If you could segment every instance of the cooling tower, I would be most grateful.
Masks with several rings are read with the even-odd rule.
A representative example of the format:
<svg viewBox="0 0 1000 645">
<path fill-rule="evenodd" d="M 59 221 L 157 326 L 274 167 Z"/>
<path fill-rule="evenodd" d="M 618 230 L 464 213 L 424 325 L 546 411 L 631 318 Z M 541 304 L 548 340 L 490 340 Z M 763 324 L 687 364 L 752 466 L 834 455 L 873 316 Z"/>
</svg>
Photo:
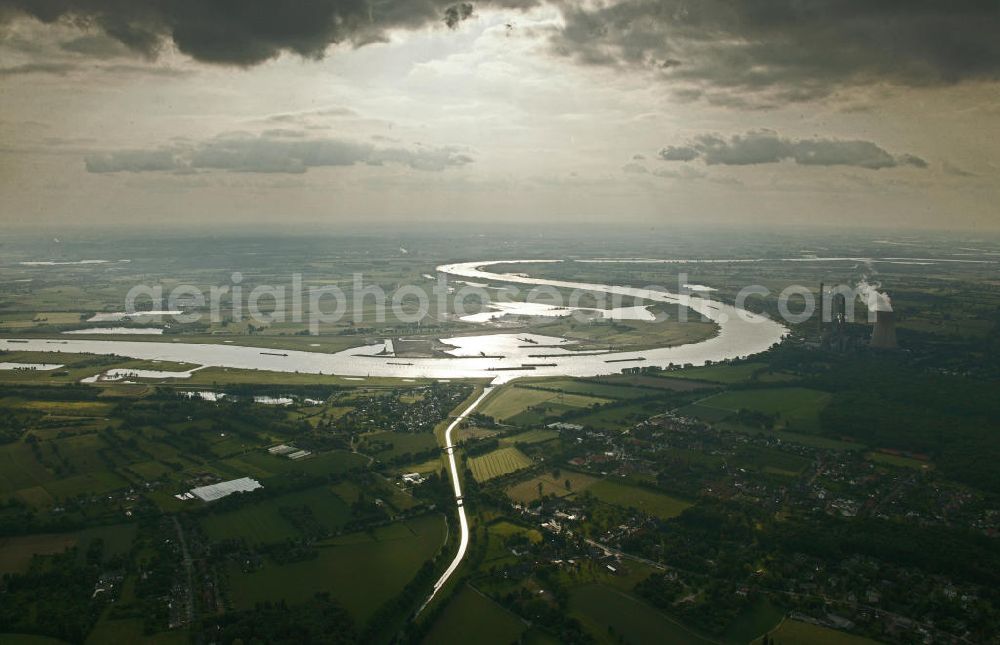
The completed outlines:
<svg viewBox="0 0 1000 645">
<path fill-rule="evenodd" d="M 893 349 L 897 347 L 895 328 L 895 319 L 894 312 L 890 310 L 878 310 L 876 313 L 876 319 L 870 343 L 871 347 L 883 349 Z"/>
</svg>

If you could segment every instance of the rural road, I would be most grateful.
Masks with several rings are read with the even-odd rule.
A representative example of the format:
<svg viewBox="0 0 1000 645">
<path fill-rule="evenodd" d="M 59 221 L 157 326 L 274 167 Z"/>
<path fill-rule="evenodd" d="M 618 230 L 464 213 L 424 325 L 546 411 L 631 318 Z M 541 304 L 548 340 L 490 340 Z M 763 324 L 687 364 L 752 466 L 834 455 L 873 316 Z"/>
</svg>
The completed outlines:
<svg viewBox="0 0 1000 645">
<path fill-rule="evenodd" d="M 452 436 L 453 431 L 493 390 L 495 386 L 487 386 L 480 395 L 457 416 L 447 427 L 445 433 L 445 450 L 447 451 L 460 525 L 460 540 L 458 550 L 453 560 L 436 583 L 430 595 L 417 612 L 419 614 L 433 599 L 438 592 L 458 568 L 466 553 L 469 541 L 469 527 L 462 497 L 461 485 L 455 455 L 455 448 Z"/>
</svg>

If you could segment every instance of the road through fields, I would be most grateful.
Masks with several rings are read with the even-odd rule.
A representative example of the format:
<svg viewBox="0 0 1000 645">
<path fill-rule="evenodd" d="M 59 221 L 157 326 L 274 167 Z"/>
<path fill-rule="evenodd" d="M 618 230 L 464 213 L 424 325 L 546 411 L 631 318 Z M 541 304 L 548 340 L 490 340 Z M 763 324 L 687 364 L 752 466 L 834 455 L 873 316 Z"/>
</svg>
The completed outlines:
<svg viewBox="0 0 1000 645">
<path fill-rule="evenodd" d="M 445 450 L 447 451 L 460 525 L 460 536 L 459 547 L 453 560 L 434 586 L 430 595 L 418 611 L 418 615 L 426 607 L 457 569 L 463 560 L 468 547 L 469 539 L 469 527 L 462 497 L 462 489 L 455 456 L 455 448 L 452 437 L 452 432 L 493 390 L 494 386 L 487 386 L 480 395 L 457 416 L 453 420 L 447 427 L 445 433 Z"/>
</svg>

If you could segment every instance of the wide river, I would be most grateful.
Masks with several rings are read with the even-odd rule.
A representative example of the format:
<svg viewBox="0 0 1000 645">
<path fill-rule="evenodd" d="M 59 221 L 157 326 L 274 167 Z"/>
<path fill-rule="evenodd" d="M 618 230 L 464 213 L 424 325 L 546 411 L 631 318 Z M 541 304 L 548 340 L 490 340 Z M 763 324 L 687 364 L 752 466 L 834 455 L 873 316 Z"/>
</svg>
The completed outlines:
<svg viewBox="0 0 1000 645">
<path fill-rule="evenodd" d="M 438 272 L 479 281 L 585 290 L 687 307 L 718 324 L 718 335 L 700 342 L 640 351 L 593 354 L 572 352 L 564 339 L 513 333 L 497 333 L 441 339 L 457 347 L 452 358 L 398 358 L 383 353 L 384 342 L 331 354 L 222 344 L 204 344 L 117 340 L 1 339 L 0 347 L 7 350 L 107 354 L 139 359 L 190 363 L 204 366 L 360 377 L 442 378 L 491 378 L 498 384 L 522 376 L 592 376 L 617 373 L 624 367 L 694 364 L 744 357 L 764 351 L 782 340 L 788 330 L 781 324 L 730 305 L 693 296 L 657 290 L 536 278 L 518 274 L 497 274 L 484 269 L 492 265 L 517 263 L 506 260 L 471 262 L 438 266 Z"/>
</svg>

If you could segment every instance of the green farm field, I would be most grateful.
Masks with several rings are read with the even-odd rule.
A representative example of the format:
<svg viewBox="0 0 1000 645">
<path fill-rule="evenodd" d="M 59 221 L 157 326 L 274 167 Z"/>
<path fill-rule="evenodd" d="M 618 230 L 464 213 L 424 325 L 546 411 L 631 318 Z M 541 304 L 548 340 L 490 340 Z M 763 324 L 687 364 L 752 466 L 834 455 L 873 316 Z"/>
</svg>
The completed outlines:
<svg viewBox="0 0 1000 645">
<path fill-rule="evenodd" d="M 810 460 L 792 453 L 770 448 L 752 446 L 741 449 L 731 461 L 733 465 L 750 469 L 757 469 L 767 473 L 789 476 L 796 476 L 802 473 L 810 464 Z"/>
<path fill-rule="evenodd" d="M 493 451 L 484 455 L 470 458 L 468 464 L 476 480 L 481 482 L 512 473 L 533 465 L 532 460 L 514 447 L 505 447 Z"/>
<path fill-rule="evenodd" d="M 237 609 L 252 609 L 256 603 L 284 601 L 293 604 L 308 600 L 318 593 L 327 593 L 363 623 L 385 602 L 398 593 L 412 578 L 423 564 L 434 556 L 443 545 L 446 533 L 444 518 L 440 515 L 433 514 L 377 528 L 373 531 L 346 535 L 319 545 L 317 558 L 284 565 L 269 562 L 252 573 L 241 572 L 237 566 L 230 567 L 229 580 L 232 602 Z"/>
<path fill-rule="evenodd" d="M 570 408 L 586 408 L 596 404 L 607 403 L 609 399 L 573 394 L 563 394 L 556 392 L 512 386 L 500 389 L 498 393 L 491 396 L 482 409 L 480 413 L 501 420 L 507 420 L 520 414 L 535 406 L 549 403 Z"/>
<path fill-rule="evenodd" d="M 775 643 L 782 645 L 877 645 L 878 641 L 863 637 L 850 634 L 814 624 L 791 619 L 786 619 L 774 630 L 769 633 L 770 639 Z M 752 642 L 755 645 L 762 645 L 763 637 Z"/>
<path fill-rule="evenodd" d="M 376 432 L 366 434 L 361 436 L 361 451 L 383 459 L 397 457 L 408 454 L 420 453 L 437 448 L 438 444 L 434 434 L 430 432 L 416 433 L 392 432 Z"/>
<path fill-rule="evenodd" d="M 543 536 L 537 528 L 528 528 L 510 521 L 501 520 L 487 526 L 485 532 L 487 546 L 484 561 L 490 563 L 489 567 L 504 562 L 516 562 L 516 558 L 512 559 L 512 554 L 507 542 L 516 536 L 522 545 L 529 544 L 537 545 L 543 541 Z"/>
<path fill-rule="evenodd" d="M 740 643 L 748 643 L 779 625 L 785 616 L 785 610 L 781 607 L 774 605 L 768 598 L 761 598 L 748 606 L 727 626 L 723 635 L 726 641 Z"/>
<path fill-rule="evenodd" d="M 581 473 L 570 471 L 563 471 L 558 478 L 553 477 L 551 473 L 544 473 L 508 487 L 506 491 L 509 497 L 515 501 L 522 503 L 530 503 L 539 499 L 539 484 L 541 484 L 542 494 L 560 497 L 564 497 L 580 493 L 599 481 L 597 478 Z M 567 479 L 570 483 L 569 489 L 566 486 Z"/>
<path fill-rule="evenodd" d="M 526 382 L 526 386 L 539 389 L 611 399 L 627 399 L 638 398 L 649 395 L 651 393 L 640 388 L 631 387 L 627 384 L 615 384 L 586 379 L 560 378 L 558 379 L 534 380 Z"/>
<path fill-rule="evenodd" d="M 0 446 L 0 494 L 9 494 L 19 489 L 28 488 L 45 483 L 56 478 L 43 464 L 36 459 L 29 445 L 23 442 L 16 442 Z"/>
<path fill-rule="evenodd" d="M 503 437 L 500 441 L 501 445 L 515 445 L 519 443 L 529 444 L 540 443 L 551 441 L 559 437 L 559 432 L 554 430 L 540 429 L 535 429 Z"/>
<path fill-rule="evenodd" d="M 99 494 L 125 486 L 128 482 L 114 471 L 109 469 L 99 452 L 107 446 L 97 435 L 80 435 L 58 439 L 48 442 L 59 448 L 58 458 L 52 453 L 39 452 L 42 457 L 37 456 L 28 443 L 16 442 L 0 446 L 0 495 L 12 495 L 30 504 L 45 504 L 81 494 Z M 64 469 L 62 475 L 56 473 L 55 464 Z"/>
<path fill-rule="evenodd" d="M 315 454 L 300 460 L 292 460 L 282 456 L 271 455 L 259 448 L 249 452 L 241 452 L 216 462 L 213 467 L 223 475 L 234 477 L 249 475 L 265 479 L 276 475 L 298 473 L 321 476 L 344 473 L 365 466 L 370 460 L 364 455 L 343 450 L 336 450 Z"/>
<path fill-rule="evenodd" d="M 764 434 L 785 442 L 827 450 L 864 450 L 866 446 L 860 443 L 835 439 L 823 436 L 779 430 L 766 430 L 759 428 L 751 428 L 734 422 L 722 421 L 717 426 L 728 431 L 738 432 L 754 436 Z M 712 410 L 712 408 L 700 408 L 700 410 Z M 687 406 L 690 408 L 695 406 Z"/>
<path fill-rule="evenodd" d="M 528 628 L 528 624 L 491 599 L 469 586 L 464 586 L 455 595 L 435 622 L 433 627 L 422 642 L 428 645 L 476 643 L 502 645 L 518 642 L 521 636 Z"/>
<path fill-rule="evenodd" d="M 328 531 L 334 531 L 351 518 L 349 505 L 326 486 L 268 499 L 228 512 L 210 515 L 203 520 L 202 525 L 208 537 L 214 541 L 241 539 L 250 544 L 279 542 L 288 539 L 305 537 L 281 510 L 308 508 L 313 520 Z"/>
<path fill-rule="evenodd" d="M 671 371 L 662 376 L 674 379 L 685 379 L 698 380 L 722 384 L 733 384 L 749 381 L 756 372 L 767 368 L 766 364 L 760 363 L 742 363 L 733 365 L 716 365 L 696 367 L 692 367 Z"/>
<path fill-rule="evenodd" d="M 905 468 L 919 470 L 924 470 L 934 468 L 930 462 L 900 455 L 897 455 L 873 451 L 865 454 L 865 458 L 875 463 L 901 468 Z"/>
<path fill-rule="evenodd" d="M 597 383 L 606 384 L 617 388 L 626 387 L 635 392 L 634 396 L 647 396 L 658 391 L 674 391 L 681 392 L 701 390 L 716 387 L 714 384 L 693 379 L 672 378 L 668 375 L 676 374 L 680 372 L 671 372 L 663 374 L 637 374 L 627 375 L 623 374 L 600 377 L 592 380 L 588 380 L 588 383 Z"/>
<path fill-rule="evenodd" d="M 798 387 L 774 388 L 730 391 L 718 394 L 697 402 L 698 407 L 713 408 L 734 413 L 742 409 L 752 410 L 766 414 L 778 415 L 776 426 L 782 429 L 810 433 L 819 433 L 819 414 L 832 398 L 830 394 L 822 391 Z"/>
<path fill-rule="evenodd" d="M 669 495 L 605 479 L 592 484 L 587 490 L 599 500 L 605 503 L 626 508 L 634 508 L 662 519 L 669 519 L 679 515 L 692 504 Z"/>
<path fill-rule="evenodd" d="M 620 406 L 603 408 L 572 419 L 572 423 L 586 426 L 601 430 L 609 430 L 619 432 L 626 430 L 638 422 L 664 410 L 663 405 L 653 401 L 634 401 Z"/>
<path fill-rule="evenodd" d="M 396 471 L 401 474 L 406 473 L 418 473 L 426 476 L 426 475 L 439 472 L 447 467 L 447 461 L 443 457 L 439 457 L 420 462 L 414 462 L 397 467 Z"/>
<path fill-rule="evenodd" d="M 701 403 L 694 403 L 682 407 L 677 412 L 683 416 L 696 418 L 711 423 L 716 423 L 728 419 L 734 415 L 734 411 L 726 409 L 701 405 Z"/>
<path fill-rule="evenodd" d="M 621 642 L 611 634 L 620 635 L 624 642 L 635 643 L 669 643 L 679 645 L 711 645 L 714 641 L 702 637 L 640 600 L 605 585 L 596 584 L 580 587 L 571 592 L 569 604 L 570 613 L 588 627 L 591 634 L 607 644 Z"/>
<path fill-rule="evenodd" d="M 136 525 L 122 524 L 83 529 L 74 532 L 5 537 L 0 538 L 0 575 L 12 573 L 23 573 L 28 570 L 35 555 L 41 556 L 59 554 L 73 547 L 78 548 L 78 556 L 82 559 L 87 548 L 96 540 L 101 540 L 105 554 L 119 556 L 127 554 L 136 532 Z"/>
<path fill-rule="evenodd" d="M 77 544 L 77 536 L 70 533 L 65 534 L 48 534 L 0 538 L 0 578 L 5 574 L 18 573 L 23 573 L 28 570 L 34 555 L 47 555 L 61 553 Z"/>
<path fill-rule="evenodd" d="M 503 520 L 490 524 L 487 528 L 487 532 L 492 536 L 497 536 L 503 538 L 515 535 L 523 535 L 527 537 L 530 542 L 537 544 L 543 540 L 542 534 L 536 528 L 527 528 L 509 521 Z"/>
</svg>

